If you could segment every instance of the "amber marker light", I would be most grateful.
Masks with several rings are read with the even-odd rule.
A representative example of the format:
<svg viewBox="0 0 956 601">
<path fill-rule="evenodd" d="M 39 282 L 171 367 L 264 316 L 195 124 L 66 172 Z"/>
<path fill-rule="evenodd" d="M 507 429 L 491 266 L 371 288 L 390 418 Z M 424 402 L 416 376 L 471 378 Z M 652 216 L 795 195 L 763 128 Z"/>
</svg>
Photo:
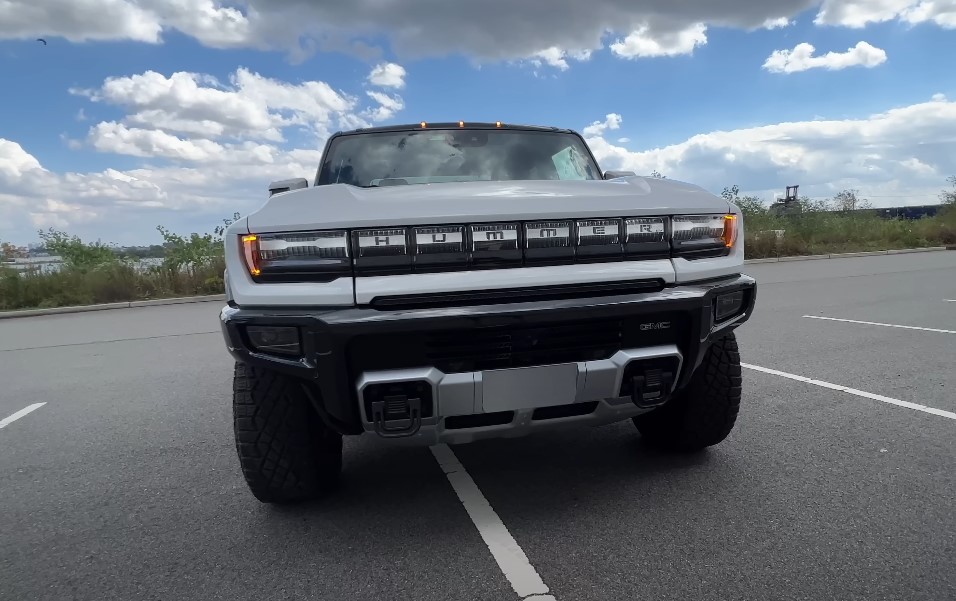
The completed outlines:
<svg viewBox="0 0 956 601">
<path fill-rule="evenodd" d="M 259 239 L 257 235 L 246 235 L 241 237 L 244 259 L 249 273 L 253 276 L 257 276 L 261 274 L 261 270 L 259 266 Z"/>
<path fill-rule="evenodd" d="M 727 248 L 732 248 L 736 240 L 738 228 L 738 220 L 737 215 L 733 214 L 724 215 L 724 227 L 721 239 Z"/>
</svg>

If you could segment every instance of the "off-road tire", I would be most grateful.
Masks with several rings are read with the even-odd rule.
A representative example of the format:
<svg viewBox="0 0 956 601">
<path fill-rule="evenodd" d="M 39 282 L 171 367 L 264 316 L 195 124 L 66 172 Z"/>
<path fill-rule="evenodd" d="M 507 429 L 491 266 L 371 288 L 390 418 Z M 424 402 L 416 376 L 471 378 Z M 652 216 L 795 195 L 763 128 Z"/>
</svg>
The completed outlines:
<svg viewBox="0 0 956 601">
<path fill-rule="evenodd" d="M 733 429 L 739 412 L 742 379 L 739 352 L 734 333 L 730 333 L 712 343 L 687 387 L 660 408 L 632 419 L 643 437 L 655 446 L 668 450 L 686 452 L 694 452 L 719 443 L 725 439 Z"/>
<path fill-rule="evenodd" d="M 234 369 L 233 406 L 235 440 L 243 476 L 253 495 L 263 503 L 289 503 L 317 498 L 335 486 L 341 471 L 342 457 L 342 437 L 323 424 L 299 383 L 278 373 L 237 362 Z"/>
</svg>

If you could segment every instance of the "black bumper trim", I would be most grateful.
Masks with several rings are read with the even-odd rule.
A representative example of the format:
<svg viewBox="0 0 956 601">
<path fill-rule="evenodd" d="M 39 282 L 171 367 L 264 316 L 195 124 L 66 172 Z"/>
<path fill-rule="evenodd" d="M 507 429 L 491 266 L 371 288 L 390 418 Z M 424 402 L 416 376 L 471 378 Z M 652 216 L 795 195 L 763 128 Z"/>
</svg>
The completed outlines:
<svg viewBox="0 0 956 601">
<path fill-rule="evenodd" d="M 428 332 L 572 323 L 597 319 L 632 318 L 659 313 L 682 313 L 689 322 L 689 335 L 678 343 L 686 359 L 677 387 L 684 387 L 712 339 L 723 335 L 750 319 L 756 299 L 756 280 L 741 274 L 724 278 L 667 287 L 662 290 L 585 298 L 535 300 L 515 303 L 380 310 L 368 307 L 288 308 L 243 308 L 227 305 L 220 313 L 221 326 L 229 352 L 239 361 L 285 373 L 305 383 L 318 412 L 331 427 L 345 435 L 364 432 L 354 385 L 356 375 L 349 364 L 348 344 L 355 337 L 379 334 L 406 334 L 413 336 Z M 290 325 L 302 328 L 303 356 L 297 360 L 280 358 L 256 352 L 246 342 L 242 330 L 245 325 Z M 714 330 L 712 305 L 715 294 L 749 289 L 742 316 L 731 324 Z"/>
</svg>

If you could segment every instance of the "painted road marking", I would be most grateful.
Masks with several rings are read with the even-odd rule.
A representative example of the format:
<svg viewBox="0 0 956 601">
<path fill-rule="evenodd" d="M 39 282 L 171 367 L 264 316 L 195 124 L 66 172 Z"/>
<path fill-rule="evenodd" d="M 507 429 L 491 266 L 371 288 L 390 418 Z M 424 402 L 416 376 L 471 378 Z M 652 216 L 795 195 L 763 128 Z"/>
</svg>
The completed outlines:
<svg viewBox="0 0 956 601">
<path fill-rule="evenodd" d="M 43 403 L 39 403 L 33 404 L 20 410 L 6 418 L 0 420 L 0 429 L 1 429 L 41 407 L 47 403 Z"/>
<path fill-rule="evenodd" d="M 445 444 L 438 444 L 430 447 L 433 454 L 502 571 L 510 583 L 516 594 L 524 601 L 556 601 L 529 561 L 527 557 L 451 449 Z"/>
<path fill-rule="evenodd" d="M 926 331 L 942 333 L 956 334 L 956 330 L 951 330 L 931 328 L 911 326 L 865 321 L 842 319 L 818 316 L 804 315 L 802 316 L 805 318 L 853 323 L 869 325 L 907 329 Z"/>
<path fill-rule="evenodd" d="M 956 413 L 880 395 L 859 390 L 844 386 L 776 370 L 745 363 L 741 363 L 742 367 L 822 387 L 843 392 L 857 396 L 907 408 L 951 419 L 956 421 Z"/>
</svg>

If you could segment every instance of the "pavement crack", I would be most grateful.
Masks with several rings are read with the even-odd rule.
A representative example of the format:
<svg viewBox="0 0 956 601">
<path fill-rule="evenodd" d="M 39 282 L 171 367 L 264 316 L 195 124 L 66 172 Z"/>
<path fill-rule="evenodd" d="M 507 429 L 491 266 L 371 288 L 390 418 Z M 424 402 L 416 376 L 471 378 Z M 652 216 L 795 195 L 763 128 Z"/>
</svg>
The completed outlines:
<svg viewBox="0 0 956 601">
<path fill-rule="evenodd" d="M 221 334 L 220 330 L 164 335 L 114 339 L 73 343 L 69 343 L 54 345 L 49 345 L 8 349 L 0 349 L 0 353 L 7 352 L 16 352 L 21 351 L 71 347 L 99 344 L 106 344 L 120 342 L 146 340 L 150 340 L 198 335 Z"/>
</svg>

